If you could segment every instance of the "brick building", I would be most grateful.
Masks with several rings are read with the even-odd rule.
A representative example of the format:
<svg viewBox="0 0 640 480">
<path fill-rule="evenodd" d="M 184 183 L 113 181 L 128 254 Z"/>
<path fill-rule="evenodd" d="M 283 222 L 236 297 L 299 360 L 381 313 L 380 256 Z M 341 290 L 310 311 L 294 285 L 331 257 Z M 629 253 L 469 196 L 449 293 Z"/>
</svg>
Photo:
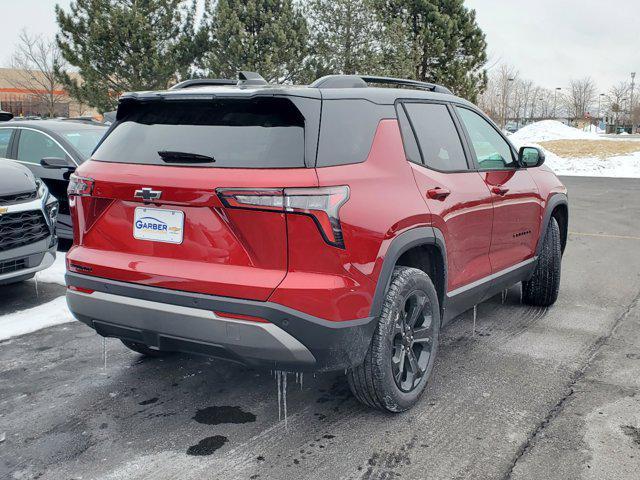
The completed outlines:
<svg viewBox="0 0 640 480">
<path fill-rule="evenodd" d="M 15 117 L 28 116 L 48 116 L 48 108 L 41 96 L 46 92 L 42 90 L 35 91 L 31 88 L 25 88 L 25 72 L 9 68 L 0 68 L 0 110 L 11 112 Z M 55 94 L 58 98 L 55 116 L 67 117 L 84 116 L 99 116 L 95 110 L 70 98 L 64 90 L 55 90 Z M 36 76 L 41 74 L 34 71 L 29 74 Z"/>
</svg>

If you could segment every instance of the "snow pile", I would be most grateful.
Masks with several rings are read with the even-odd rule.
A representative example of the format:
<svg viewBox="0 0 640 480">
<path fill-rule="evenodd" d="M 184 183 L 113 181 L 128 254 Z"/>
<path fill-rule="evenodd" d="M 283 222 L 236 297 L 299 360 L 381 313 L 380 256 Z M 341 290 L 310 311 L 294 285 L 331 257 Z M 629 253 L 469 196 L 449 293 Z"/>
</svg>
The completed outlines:
<svg viewBox="0 0 640 480">
<path fill-rule="evenodd" d="M 66 298 L 63 296 L 44 304 L 28 309 L 0 316 L 0 340 L 4 340 L 13 337 L 33 332 L 47 327 L 75 321 L 67 307 Z"/>
<path fill-rule="evenodd" d="M 539 122 L 533 123 L 522 128 L 510 136 L 510 140 L 518 147 L 523 145 L 546 141 L 570 139 L 573 140 L 599 140 L 603 139 L 596 132 L 587 132 L 576 128 L 570 127 L 556 120 L 545 120 Z"/>
</svg>

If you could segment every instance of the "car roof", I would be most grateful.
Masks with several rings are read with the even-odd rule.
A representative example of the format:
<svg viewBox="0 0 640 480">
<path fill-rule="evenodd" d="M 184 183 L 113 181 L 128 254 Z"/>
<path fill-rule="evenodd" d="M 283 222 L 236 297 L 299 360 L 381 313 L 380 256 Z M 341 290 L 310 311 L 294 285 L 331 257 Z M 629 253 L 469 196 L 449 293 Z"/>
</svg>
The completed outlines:
<svg viewBox="0 0 640 480">
<path fill-rule="evenodd" d="M 0 127 L 28 127 L 43 131 L 59 133 L 63 133 L 69 131 L 94 130 L 99 129 L 107 129 L 108 125 L 94 124 L 90 124 L 80 121 L 58 120 L 15 120 L 1 123 Z"/>
<path fill-rule="evenodd" d="M 400 99 L 413 99 L 417 100 L 446 101 L 471 105 L 468 101 L 451 94 L 406 88 L 389 88 L 371 87 L 349 88 L 320 88 L 309 86 L 281 85 L 269 85 L 260 86 L 220 86 L 210 85 L 194 86 L 189 88 L 158 91 L 128 92 L 120 97 L 121 101 L 133 100 L 146 101 L 166 99 L 179 100 L 192 100 L 222 98 L 266 96 L 291 96 L 311 98 L 326 100 L 351 99 L 360 99 L 367 100 L 373 103 L 391 105 Z"/>
</svg>

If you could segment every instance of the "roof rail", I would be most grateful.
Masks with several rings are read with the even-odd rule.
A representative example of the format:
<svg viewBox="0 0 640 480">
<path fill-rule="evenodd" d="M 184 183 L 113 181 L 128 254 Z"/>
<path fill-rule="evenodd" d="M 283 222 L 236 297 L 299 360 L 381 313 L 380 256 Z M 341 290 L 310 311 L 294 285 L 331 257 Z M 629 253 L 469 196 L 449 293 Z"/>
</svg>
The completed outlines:
<svg viewBox="0 0 640 480">
<path fill-rule="evenodd" d="M 171 87 L 170 90 L 185 89 L 194 87 L 207 86 L 212 86 L 237 85 L 237 80 L 225 79 L 199 78 L 195 79 L 191 79 L 185 80 Z"/>
<path fill-rule="evenodd" d="M 359 76 L 355 75 L 327 75 L 316 80 L 308 86 L 315 88 L 366 88 L 367 86 L 366 82 Z"/>
<path fill-rule="evenodd" d="M 426 90 L 438 93 L 453 94 L 450 90 L 443 86 L 431 83 L 414 80 L 380 76 L 362 75 L 329 75 L 316 80 L 309 86 L 319 88 L 357 88 L 366 87 L 368 83 L 372 83 L 401 86 L 412 87 L 418 89 Z"/>
</svg>

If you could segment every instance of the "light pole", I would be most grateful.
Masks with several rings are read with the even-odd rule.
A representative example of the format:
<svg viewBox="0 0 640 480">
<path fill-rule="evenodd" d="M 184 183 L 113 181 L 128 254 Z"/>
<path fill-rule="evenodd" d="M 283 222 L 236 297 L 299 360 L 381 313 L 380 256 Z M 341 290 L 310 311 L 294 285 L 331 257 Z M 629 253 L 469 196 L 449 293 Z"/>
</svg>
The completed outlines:
<svg viewBox="0 0 640 480">
<path fill-rule="evenodd" d="M 557 119 L 556 109 L 557 105 L 557 93 L 563 88 L 559 87 L 556 87 L 554 93 L 554 100 L 553 115 L 554 119 Z"/>
<path fill-rule="evenodd" d="M 606 95 L 602 93 L 600 95 L 599 93 L 598 104 L 598 110 L 597 127 L 599 128 L 600 123 L 601 109 L 601 104 L 602 98 Z"/>
<path fill-rule="evenodd" d="M 636 72 L 632 72 L 631 75 L 630 98 L 630 110 L 631 128 L 631 132 L 633 135 L 635 126 L 634 117 L 635 117 L 634 113 L 634 92 L 635 80 Z"/>
</svg>

